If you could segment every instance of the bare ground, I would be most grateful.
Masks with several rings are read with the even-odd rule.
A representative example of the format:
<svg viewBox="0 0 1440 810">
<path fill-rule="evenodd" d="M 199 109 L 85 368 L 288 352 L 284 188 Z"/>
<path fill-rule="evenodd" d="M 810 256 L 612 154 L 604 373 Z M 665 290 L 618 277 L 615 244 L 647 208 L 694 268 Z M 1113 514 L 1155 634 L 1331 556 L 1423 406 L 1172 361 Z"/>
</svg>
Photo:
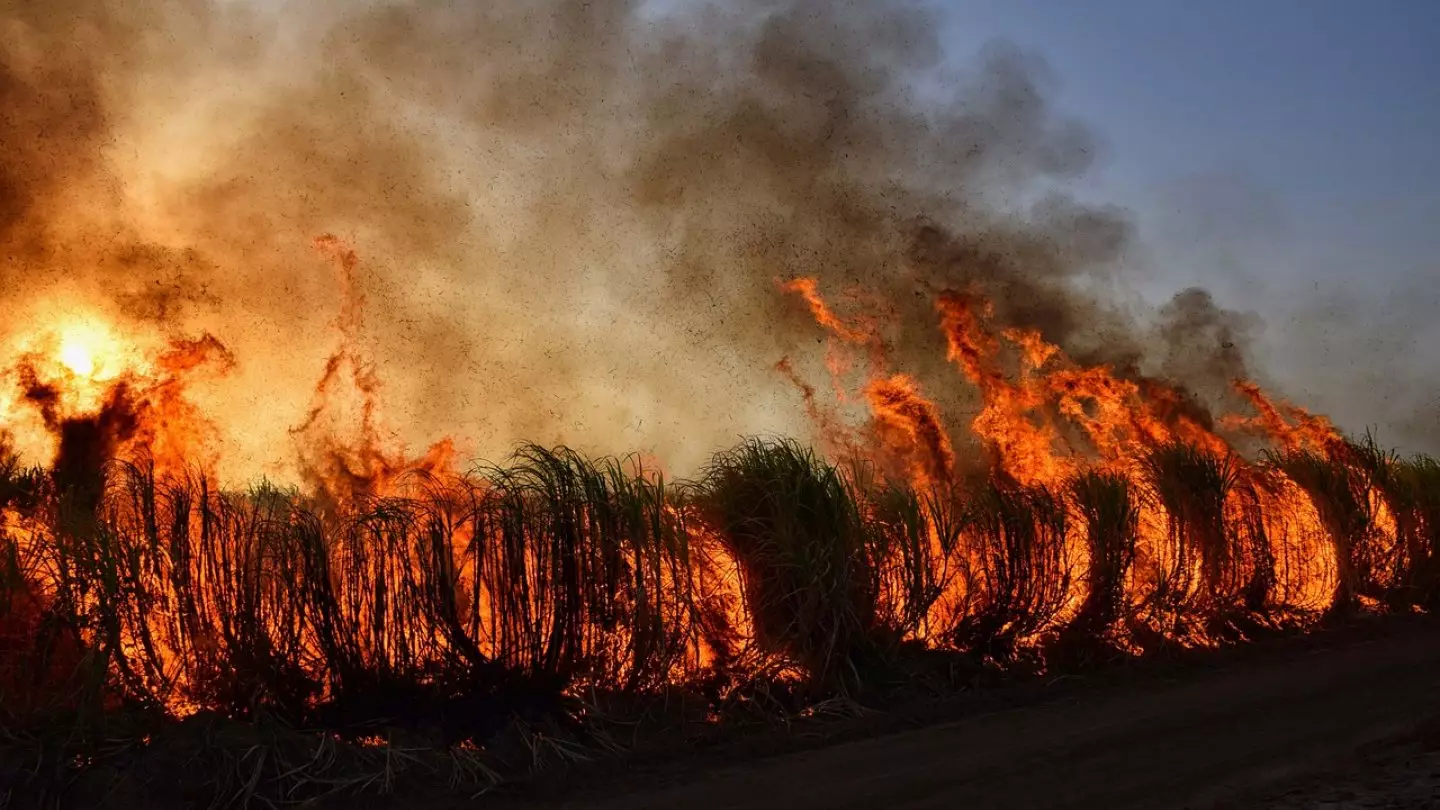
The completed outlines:
<svg viewBox="0 0 1440 810">
<path fill-rule="evenodd" d="M 739 763 L 673 765 L 576 786 L 557 795 L 517 797 L 499 804 L 539 808 L 754 810 L 762 808 L 913 810 L 962 807 L 1073 808 L 1169 808 L 1440 807 L 1440 646 L 1440 625 L 1424 620 L 1374 640 L 1342 641 L 1248 659 L 1141 683 L 1119 683 L 1067 690 L 1012 708 L 974 709 L 971 716 L 922 728 Z"/>
<path fill-rule="evenodd" d="M 1420 732 L 1366 747 L 1351 757 L 1336 761 L 1289 782 L 1272 786 L 1250 802 L 1252 807 L 1282 810 L 1357 808 L 1423 808 L 1440 807 L 1440 724 L 1431 720 Z"/>
</svg>

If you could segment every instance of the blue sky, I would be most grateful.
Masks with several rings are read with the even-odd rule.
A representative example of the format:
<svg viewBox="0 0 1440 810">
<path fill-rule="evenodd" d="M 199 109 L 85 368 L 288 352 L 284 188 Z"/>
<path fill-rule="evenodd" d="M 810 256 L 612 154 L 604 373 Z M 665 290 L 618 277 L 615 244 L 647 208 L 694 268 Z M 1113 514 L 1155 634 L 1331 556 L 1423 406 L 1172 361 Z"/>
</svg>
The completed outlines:
<svg viewBox="0 0 1440 810">
<path fill-rule="evenodd" d="M 1058 79 L 1056 105 L 1088 122 L 1107 146 L 1104 159 L 1078 187 L 1084 197 L 1120 203 L 1134 212 L 1150 254 L 1148 294 L 1196 283 L 1213 289 L 1224 303 L 1256 311 L 1266 319 L 1265 338 L 1276 374 L 1303 389 L 1314 378 L 1319 405 L 1338 409 L 1351 426 L 1371 412 L 1340 389 L 1365 387 L 1377 364 L 1404 364 L 1399 373 L 1436 392 L 1440 366 L 1420 339 L 1440 339 L 1440 331 L 1387 331 L 1385 321 L 1403 304 L 1419 322 L 1440 321 L 1440 1 L 1405 0 L 935 0 L 945 9 L 947 50 L 962 63 L 989 39 L 1004 38 L 1046 59 Z M 1325 328 L 1327 313 L 1345 316 L 1349 327 Z"/>
<path fill-rule="evenodd" d="M 948 39 L 956 56 L 972 53 L 989 38 L 1004 37 L 1045 57 L 1061 80 L 1056 102 L 1091 123 L 1109 146 L 1108 155 L 1090 183 L 1104 196 L 1146 208 L 1173 183 L 1197 176 L 1223 176 L 1282 221 L 1289 237 L 1305 243 L 1327 242 L 1345 254 L 1382 250 L 1401 264 L 1435 260 L 1440 243 L 1440 52 L 1440 3 L 1427 0 L 1208 0 L 1204 2 L 1169 0 L 945 0 Z"/>
</svg>

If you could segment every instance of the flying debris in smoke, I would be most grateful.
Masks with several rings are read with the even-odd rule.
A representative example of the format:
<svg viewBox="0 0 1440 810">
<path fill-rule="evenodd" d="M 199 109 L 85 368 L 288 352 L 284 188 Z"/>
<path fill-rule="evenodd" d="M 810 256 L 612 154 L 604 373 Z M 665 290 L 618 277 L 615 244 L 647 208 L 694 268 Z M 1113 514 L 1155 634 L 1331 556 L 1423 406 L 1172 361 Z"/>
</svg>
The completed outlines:
<svg viewBox="0 0 1440 810">
<path fill-rule="evenodd" d="M 1135 230 L 1122 210 L 1075 201 L 1062 190 L 1103 152 L 1095 136 L 1049 104 L 1055 81 L 1041 59 L 1003 42 L 990 45 L 963 71 L 947 63 L 933 14 L 914 2 L 681 4 L 556 0 L 512 6 L 454 3 L 270 10 L 232 4 L 67 0 L 6 9 L 0 102 L 15 113 L 0 123 L 0 238 L 7 264 L 5 345 L 17 347 L 60 306 L 84 305 L 125 330 L 159 336 L 214 334 L 237 360 L 229 373 L 194 381 L 186 395 L 216 428 L 223 477 L 373 478 L 384 465 L 366 451 L 302 445 L 337 374 L 364 391 L 383 375 L 387 444 L 420 447 L 448 437 L 470 454 L 503 453 L 519 435 L 617 453 L 639 442 L 678 471 L 693 469 L 716 446 L 747 432 L 840 436 L 807 416 L 818 404 L 796 403 L 792 381 L 828 374 L 843 397 L 832 416 L 852 426 L 866 400 L 890 415 L 860 429 L 909 436 L 943 458 L 942 432 L 966 458 L 986 442 L 969 431 L 988 396 L 947 360 L 949 338 L 935 324 L 937 300 L 952 292 L 986 301 L 989 331 L 1033 335 L 1082 368 L 1102 367 L 1199 425 L 1248 405 L 1231 382 L 1265 379 L 1250 358 L 1254 324 L 1195 288 L 1176 295 L 1153 330 L 1090 290 L 1116 285 Z M 343 349 L 331 352 L 337 289 L 308 245 L 319 234 L 339 233 L 366 261 L 338 305 L 369 299 L 366 321 L 341 326 Z M 845 321 L 820 319 L 833 350 L 815 357 L 814 303 L 822 294 L 844 305 Z M 848 392 L 839 363 L 883 364 L 890 382 Z M 377 437 L 379 400 L 372 392 L 356 408 L 360 445 Z M 927 407 L 900 406 L 900 390 L 922 392 Z"/>
</svg>

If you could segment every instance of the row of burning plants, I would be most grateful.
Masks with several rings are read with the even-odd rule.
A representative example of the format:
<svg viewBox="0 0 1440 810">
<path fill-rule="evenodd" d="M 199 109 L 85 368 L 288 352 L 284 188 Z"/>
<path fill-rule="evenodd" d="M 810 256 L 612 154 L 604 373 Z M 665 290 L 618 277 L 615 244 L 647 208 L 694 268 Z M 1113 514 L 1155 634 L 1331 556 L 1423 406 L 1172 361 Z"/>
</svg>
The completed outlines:
<svg viewBox="0 0 1440 810">
<path fill-rule="evenodd" d="M 438 701 L 467 700 L 480 727 L 510 704 L 590 688 L 635 695 L 694 685 L 715 696 L 760 679 L 787 681 L 806 697 L 856 693 L 886 679 L 918 647 L 1004 662 L 1042 650 L 1051 658 L 1142 653 L 1159 646 L 1225 643 L 1281 621 L 1305 621 L 1382 604 L 1399 609 L 1440 603 L 1440 463 L 1398 459 L 1366 441 L 1245 461 L 1178 443 L 1157 447 L 1125 469 L 1085 471 L 1056 486 L 1026 485 L 994 474 L 925 488 L 885 480 L 864 463 L 834 464 L 790 441 L 751 440 L 720 454 L 692 481 L 670 482 L 633 462 L 525 446 L 508 463 L 463 477 L 414 476 L 388 497 L 338 503 L 274 488 L 220 491 L 201 478 L 163 478 L 140 466 L 113 464 L 92 486 L 60 486 L 49 472 L 0 464 L 0 719 L 14 724 L 55 711 L 143 706 L 178 715 L 206 709 L 233 716 L 262 709 L 299 723 L 340 726 Z"/>
</svg>

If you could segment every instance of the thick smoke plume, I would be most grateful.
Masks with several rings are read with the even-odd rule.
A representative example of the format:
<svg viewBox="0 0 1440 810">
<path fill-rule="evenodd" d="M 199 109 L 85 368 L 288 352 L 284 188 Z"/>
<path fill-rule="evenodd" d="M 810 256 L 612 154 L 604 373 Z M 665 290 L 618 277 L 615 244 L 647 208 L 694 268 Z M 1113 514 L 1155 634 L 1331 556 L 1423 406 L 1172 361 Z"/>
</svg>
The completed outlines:
<svg viewBox="0 0 1440 810">
<path fill-rule="evenodd" d="M 1246 367 L 1247 324 L 1195 289 L 1179 294 L 1152 329 L 1104 303 L 1132 234 L 1122 212 L 1077 203 L 1060 190 L 1096 160 L 1097 139 L 1048 104 L 1052 81 L 1040 60 L 1009 45 L 990 46 L 961 74 L 946 73 L 935 19 L 910 2 L 701 2 L 347 3 L 345 11 L 294 2 L 277 9 L 200 0 L 23 0 L 0 10 L 0 218 L 7 342 L 61 308 L 88 308 L 140 330 L 218 336 L 237 359 L 233 372 L 194 391 L 197 406 L 225 430 L 227 474 L 293 473 L 295 428 L 307 418 L 345 296 L 311 239 L 334 232 L 360 254 L 353 278 L 370 301 L 363 342 L 394 439 L 416 446 L 453 434 L 468 452 L 494 456 L 522 438 L 611 452 L 644 447 L 684 470 L 741 433 L 809 431 L 805 403 L 782 369 L 813 379 L 823 339 L 803 305 L 776 283 L 811 276 L 839 302 L 886 303 L 896 371 L 923 379 L 949 422 L 963 425 L 977 403 L 947 362 L 933 307 L 936 290 L 965 290 L 991 299 L 999 324 L 1029 327 L 1078 358 L 1177 380 L 1204 408 Z"/>
</svg>

